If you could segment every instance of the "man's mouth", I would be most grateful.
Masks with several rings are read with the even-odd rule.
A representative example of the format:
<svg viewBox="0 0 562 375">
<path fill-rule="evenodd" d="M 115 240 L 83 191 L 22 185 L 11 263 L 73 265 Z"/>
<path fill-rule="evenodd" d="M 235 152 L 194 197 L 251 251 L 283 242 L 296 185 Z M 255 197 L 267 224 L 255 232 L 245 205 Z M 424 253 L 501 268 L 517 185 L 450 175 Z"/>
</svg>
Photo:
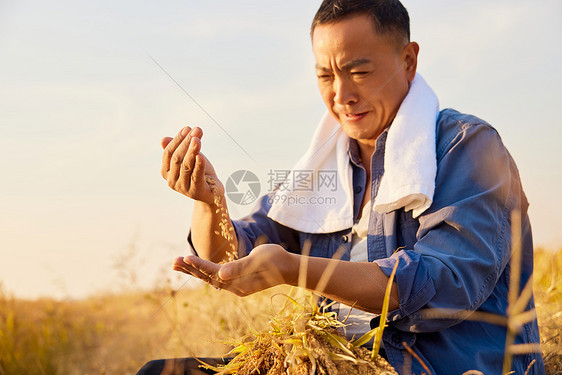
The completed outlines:
<svg viewBox="0 0 562 375">
<path fill-rule="evenodd" d="M 364 118 L 368 113 L 369 112 L 363 112 L 361 113 L 346 113 L 344 116 L 345 120 L 350 121 L 358 121 Z"/>
</svg>

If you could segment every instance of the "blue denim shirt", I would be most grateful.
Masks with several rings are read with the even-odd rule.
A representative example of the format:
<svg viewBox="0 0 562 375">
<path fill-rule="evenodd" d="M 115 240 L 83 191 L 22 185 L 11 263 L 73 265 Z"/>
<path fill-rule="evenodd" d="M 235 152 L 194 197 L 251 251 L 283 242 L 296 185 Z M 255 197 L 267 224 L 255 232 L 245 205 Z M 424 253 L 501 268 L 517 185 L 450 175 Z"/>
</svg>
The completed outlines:
<svg viewBox="0 0 562 375">
<path fill-rule="evenodd" d="M 387 213 L 371 212 L 368 234 L 368 258 L 379 265 L 388 277 L 394 265 L 398 261 L 396 277 L 399 295 L 399 308 L 389 313 L 383 340 L 389 362 L 402 374 L 425 372 L 419 363 L 404 348 L 403 341 L 425 362 L 434 374 L 461 374 L 469 370 L 478 370 L 488 375 L 501 374 L 507 328 L 483 322 L 455 319 L 425 319 L 420 312 L 428 308 L 447 308 L 485 312 L 505 316 L 509 281 L 511 248 L 511 211 L 521 210 L 523 249 L 521 275 L 521 289 L 527 283 L 533 271 L 533 249 L 531 229 L 527 212 L 528 204 L 522 188 L 517 167 L 494 129 L 482 120 L 447 108 L 440 113 L 436 129 L 437 170 L 435 195 L 431 207 L 416 219 L 402 209 Z M 251 251 L 257 241 L 281 244 L 289 251 L 299 253 L 305 242 L 311 241 L 311 256 L 330 258 L 343 245 L 348 251 L 342 259 L 349 260 L 351 229 L 335 233 L 321 234 L 302 233 L 286 227 L 266 217 L 270 204 L 266 195 L 250 215 L 234 223 L 242 251 Z M 361 164 L 356 144 L 352 142 L 349 151 L 353 169 L 354 209 L 357 218 L 364 193 L 366 174 Z M 384 170 L 385 131 L 377 140 L 376 152 L 373 156 L 371 198 L 375 199 Z M 545 370 L 540 352 L 514 356 L 513 365 L 514 373 L 523 375 L 532 360 L 536 360 L 528 374 L 543 374 Z M 538 321 L 534 320 L 524 326 L 515 343 L 539 343 Z M 532 297 L 526 309 L 534 309 Z M 370 325 L 379 325 L 376 318 Z"/>
</svg>

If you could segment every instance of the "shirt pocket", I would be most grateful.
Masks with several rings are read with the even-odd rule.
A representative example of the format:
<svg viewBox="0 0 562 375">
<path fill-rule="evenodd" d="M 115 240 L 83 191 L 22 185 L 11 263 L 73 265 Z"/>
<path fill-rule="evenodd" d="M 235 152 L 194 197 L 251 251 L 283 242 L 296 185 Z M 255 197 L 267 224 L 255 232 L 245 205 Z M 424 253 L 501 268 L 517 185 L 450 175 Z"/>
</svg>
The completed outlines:
<svg viewBox="0 0 562 375">
<path fill-rule="evenodd" d="M 413 218 L 412 211 L 405 212 L 403 209 L 398 211 L 396 228 L 397 240 L 397 244 L 398 248 L 413 249 L 414 245 L 417 241 L 417 233 L 420 225 L 418 220 Z"/>
</svg>

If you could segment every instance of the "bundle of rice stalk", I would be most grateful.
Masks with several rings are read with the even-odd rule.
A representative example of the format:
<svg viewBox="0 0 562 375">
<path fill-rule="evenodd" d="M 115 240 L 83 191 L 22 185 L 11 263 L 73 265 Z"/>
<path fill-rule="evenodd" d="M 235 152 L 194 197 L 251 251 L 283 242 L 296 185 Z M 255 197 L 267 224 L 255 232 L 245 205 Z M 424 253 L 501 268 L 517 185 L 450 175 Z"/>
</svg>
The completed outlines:
<svg viewBox="0 0 562 375">
<path fill-rule="evenodd" d="M 216 367 L 204 364 L 201 366 L 212 370 L 222 375 L 229 374 L 249 375 L 254 374 L 322 375 L 327 374 L 370 374 L 392 375 L 397 374 L 393 367 L 378 354 L 387 313 L 390 290 L 388 287 L 381 316 L 381 325 L 370 331 L 358 339 L 351 342 L 346 339 L 342 333 L 345 323 L 338 320 L 335 312 L 328 311 L 331 304 L 319 303 L 317 296 L 308 292 L 301 304 L 291 294 L 285 295 L 286 301 L 280 312 L 269 321 L 270 328 L 265 331 L 253 333 L 238 341 L 233 343 L 234 348 L 227 355 L 235 355 L 226 365 Z M 363 347 L 374 337 L 373 351 Z M 388 284 L 392 285 L 393 273 Z"/>
</svg>

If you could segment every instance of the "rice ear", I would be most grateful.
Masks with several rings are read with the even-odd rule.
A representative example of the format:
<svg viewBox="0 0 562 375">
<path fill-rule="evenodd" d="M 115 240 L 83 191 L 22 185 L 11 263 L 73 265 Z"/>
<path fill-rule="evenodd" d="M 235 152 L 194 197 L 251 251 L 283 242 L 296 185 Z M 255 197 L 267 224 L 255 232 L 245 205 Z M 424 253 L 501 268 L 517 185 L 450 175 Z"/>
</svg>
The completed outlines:
<svg viewBox="0 0 562 375">
<path fill-rule="evenodd" d="M 217 214 L 221 213 L 221 220 L 218 226 L 221 228 L 221 232 L 215 231 L 216 236 L 220 234 L 228 242 L 230 249 L 226 251 L 227 258 L 226 262 L 229 262 L 238 259 L 238 253 L 236 248 L 233 242 L 234 238 L 232 233 L 234 233 L 234 228 L 230 219 L 228 211 L 222 202 L 222 198 L 218 191 L 216 186 L 216 182 L 213 178 L 209 176 L 205 176 L 205 180 L 214 196 L 214 203 L 217 208 L 215 212 Z"/>
</svg>

